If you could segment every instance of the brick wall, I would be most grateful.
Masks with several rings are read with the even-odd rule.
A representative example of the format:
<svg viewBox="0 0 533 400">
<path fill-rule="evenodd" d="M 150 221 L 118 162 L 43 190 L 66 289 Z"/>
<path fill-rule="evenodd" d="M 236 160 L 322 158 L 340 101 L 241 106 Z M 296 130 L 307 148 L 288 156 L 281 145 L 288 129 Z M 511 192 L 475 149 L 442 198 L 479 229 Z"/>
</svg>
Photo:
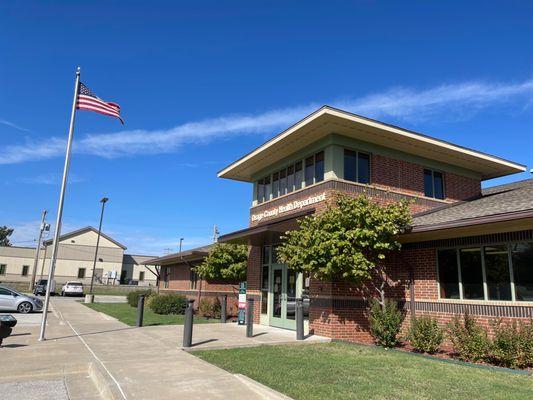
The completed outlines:
<svg viewBox="0 0 533 400">
<path fill-rule="evenodd" d="M 372 157 L 372 184 L 378 187 L 392 190 L 396 190 L 409 195 L 424 196 L 424 177 L 423 172 L 425 167 L 422 165 L 402 160 L 395 159 L 382 155 L 374 154 Z M 464 200 L 481 195 L 481 180 L 458 175 L 451 172 L 444 172 L 446 199 L 451 201 Z"/>
<path fill-rule="evenodd" d="M 414 278 L 415 310 L 416 316 L 427 315 L 435 317 L 443 328 L 455 315 L 462 315 L 466 311 L 491 334 L 492 332 L 490 321 L 499 318 L 505 321 L 521 320 L 526 321 L 533 317 L 533 306 L 529 303 L 492 302 L 448 301 L 438 299 L 436 247 L 413 246 L 413 248 L 403 249 L 401 253 L 388 258 L 387 271 L 393 284 L 386 292 L 387 298 L 397 300 L 406 313 L 402 329 L 403 333 L 407 332 L 410 324 L 410 303 L 409 268 L 411 268 Z M 337 339 L 365 343 L 372 343 L 373 339 L 369 332 L 368 317 L 368 300 L 377 294 L 370 291 L 363 292 L 359 287 L 343 282 L 323 282 L 312 280 L 310 290 L 311 301 L 310 314 L 310 328 L 313 333 Z M 506 240 L 506 235 L 501 235 L 502 240 Z M 443 245 L 449 244 L 443 241 Z"/>
<path fill-rule="evenodd" d="M 353 196 L 357 196 L 364 193 L 379 202 L 384 204 L 399 201 L 403 199 L 412 200 L 411 209 L 413 213 L 421 212 L 433 208 L 457 201 L 465 200 L 481 195 L 481 180 L 458 175 L 451 172 L 444 172 L 446 198 L 444 201 L 424 197 L 424 166 L 406 161 L 393 159 L 385 156 L 374 154 L 372 158 L 372 185 L 365 185 L 339 180 L 333 180 L 325 181 L 302 190 L 278 198 L 251 208 L 250 213 L 250 226 L 256 226 L 266 221 L 280 217 L 281 215 L 268 216 L 259 221 L 252 221 L 252 215 L 272 210 L 295 201 L 301 201 L 305 199 L 326 192 L 326 198 L 331 199 L 335 193 L 342 193 Z M 287 217 L 293 212 L 314 208 L 320 210 L 325 206 L 326 202 L 320 202 L 282 214 Z"/>
</svg>

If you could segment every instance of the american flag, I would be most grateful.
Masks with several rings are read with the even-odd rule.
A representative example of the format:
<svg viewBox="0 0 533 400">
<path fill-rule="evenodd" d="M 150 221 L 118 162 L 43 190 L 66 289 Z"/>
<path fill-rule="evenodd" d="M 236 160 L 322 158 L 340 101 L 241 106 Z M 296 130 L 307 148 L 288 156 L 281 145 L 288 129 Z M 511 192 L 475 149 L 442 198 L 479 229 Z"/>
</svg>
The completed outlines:
<svg viewBox="0 0 533 400">
<path fill-rule="evenodd" d="M 123 119 L 120 116 L 120 107 L 117 103 L 111 102 L 107 102 L 101 99 L 93 93 L 90 89 L 80 82 L 79 87 L 76 108 L 91 111 L 110 116 L 118 118 L 123 125 L 124 123 Z"/>
</svg>

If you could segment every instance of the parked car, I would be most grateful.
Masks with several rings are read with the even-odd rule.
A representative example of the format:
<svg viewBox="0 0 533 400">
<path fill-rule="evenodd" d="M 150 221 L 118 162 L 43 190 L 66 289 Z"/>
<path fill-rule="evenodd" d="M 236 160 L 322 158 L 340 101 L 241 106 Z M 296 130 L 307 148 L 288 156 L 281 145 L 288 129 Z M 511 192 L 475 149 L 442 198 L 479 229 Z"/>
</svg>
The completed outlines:
<svg viewBox="0 0 533 400">
<path fill-rule="evenodd" d="M 33 294 L 36 295 L 45 295 L 48 281 L 48 279 L 42 279 L 38 280 L 34 288 Z M 51 283 L 50 294 L 53 295 L 55 294 L 56 286 L 56 281 L 52 279 Z"/>
<path fill-rule="evenodd" d="M 43 306 L 43 302 L 39 299 L 35 297 L 23 294 L 13 289 L 9 288 L 5 286 L 0 286 L 0 310 L 7 311 L 17 311 L 21 313 L 25 314 L 29 313 L 33 311 L 41 311 Z"/>
<path fill-rule="evenodd" d="M 82 282 L 76 281 L 67 281 L 67 283 L 62 287 L 61 294 L 63 296 L 83 296 L 84 292 L 83 290 L 83 286 Z"/>
</svg>

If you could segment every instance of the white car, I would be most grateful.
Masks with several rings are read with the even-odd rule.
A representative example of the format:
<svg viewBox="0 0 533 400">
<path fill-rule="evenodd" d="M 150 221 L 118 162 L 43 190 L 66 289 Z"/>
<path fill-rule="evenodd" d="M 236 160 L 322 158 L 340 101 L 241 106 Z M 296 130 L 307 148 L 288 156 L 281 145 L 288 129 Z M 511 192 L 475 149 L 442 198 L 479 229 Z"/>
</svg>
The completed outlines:
<svg viewBox="0 0 533 400">
<path fill-rule="evenodd" d="M 83 296 L 84 292 L 83 289 L 83 285 L 81 282 L 77 281 L 69 281 L 62 287 L 61 294 L 63 296 Z"/>
</svg>

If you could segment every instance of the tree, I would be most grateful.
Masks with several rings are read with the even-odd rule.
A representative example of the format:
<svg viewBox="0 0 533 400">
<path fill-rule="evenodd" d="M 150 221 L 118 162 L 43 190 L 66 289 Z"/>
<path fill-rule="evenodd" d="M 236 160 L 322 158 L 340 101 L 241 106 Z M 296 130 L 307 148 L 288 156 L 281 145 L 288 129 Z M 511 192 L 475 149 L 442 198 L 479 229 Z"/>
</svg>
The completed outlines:
<svg viewBox="0 0 533 400">
<path fill-rule="evenodd" d="M 230 281 L 240 281 L 246 279 L 246 275 L 248 255 L 247 246 L 243 245 L 230 244 L 226 243 L 216 243 L 202 264 L 194 268 L 197 274 L 202 278 L 206 279 Z"/>
<path fill-rule="evenodd" d="M 397 239 L 398 235 L 403 232 L 411 221 L 411 216 L 407 202 L 392 203 L 384 206 L 379 205 L 364 195 L 354 198 L 339 194 L 332 205 L 330 204 L 324 212 L 306 217 L 298 222 L 300 229 L 287 232 L 282 238 L 283 242 L 277 249 L 280 260 L 288 264 L 289 268 L 299 272 L 307 272 L 313 277 L 319 280 L 343 280 L 358 285 L 374 282 L 374 278 L 380 281 L 380 285 L 372 287 L 379 293 L 378 303 L 385 308 L 385 288 L 388 281 L 384 265 L 387 254 L 395 250 L 399 250 L 401 246 Z"/>
<path fill-rule="evenodd" d="M 7 226 L 3 226 L 1 227 L 0 228 L 0 246 L 11 246 L 11 244 L 9 240 L 9 238 L 15 230 L 12 228 L 8 228 Z"/>
</svg>

